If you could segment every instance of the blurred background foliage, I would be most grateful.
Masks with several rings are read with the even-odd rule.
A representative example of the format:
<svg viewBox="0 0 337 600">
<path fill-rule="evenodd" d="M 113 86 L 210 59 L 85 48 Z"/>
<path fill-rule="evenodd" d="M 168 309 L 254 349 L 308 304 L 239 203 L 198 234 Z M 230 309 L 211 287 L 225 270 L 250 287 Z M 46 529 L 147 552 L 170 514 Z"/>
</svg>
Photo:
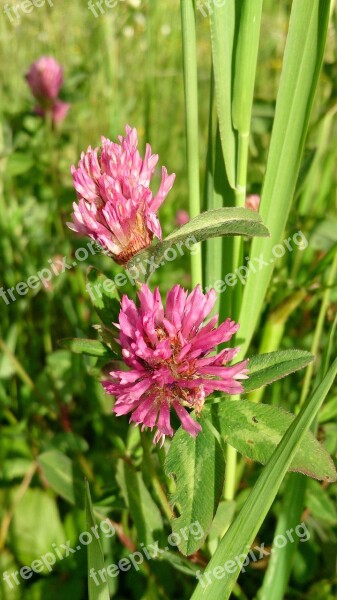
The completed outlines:
<svg viewBox="0 0 337 600">
<path fill-rule="evenodd" d="M 69 169 L 88 145 L 98 146 L 101 134 L 112 139 L 123 133 L 126 122 L 139 129 L 142 148 L 148 140 L 169 171 L 177 174 L 175 186 L 159 213 L 165 234 L 174 229 L 177 209 L 187 209 L 184 102 L 179 1 L 132 0 L 120 2 L 96 19 L 84 1 L 55 0 L 53 5 L 36 8 L 13 26 L 1 7 L 0 73 L 2 88 L 0 103 L 0 260 L 1 286 L 6 290 L 48 266 L 48 260 L 66 256 L 71 264 L 76 249 L 85 245 L 65 227 L 75 197 Z M 102 394 L 97 359 L 80 357 L 60 348 L 58 339 L 68 337 L 96 337 L 92 325 L 98 322 L 85 289 L 87 265 L 93 264 L 111 278 L 119 269 L 108 258 L 98 254 L 40 287 L 8 304 L 0 297 L 0 472 L 0 568 L 12 572 L 69 539 L 74 543 L 86 526 L 83 504 L 83 477 L 89 479 L 97 515 L 110 517 L 123 533 L 103 540 L 107 564 L 116 562 L 130 551 L 126 539 L 136 548 L 141 541 L 139 519 L 129 501 L 127 487 L 134 481 L 124 473 L 127 467 L 139 471 L 139 504 L 149 507 L 142 526 L 153 537 L 153 516 L 158 498 L 150 466 L 141 462 L 144 451 L 137 430 L 128 427 L 126 418 L 117 419 L 111 415 L 111 398 Z M 332 13 L 326 52 L 294 205 L 285 238 L 301 229 L 311 243 L 305 253 L 295 249 L 278 262 L 268 294 L 264 320 L 254 341 L 255 348 L 268 348 L 268 335 L 281 335 L 280 348 L 299 347 L 310 350 L 337 240 L 336 193 L 337 11 Z M 308 482 L 305 520 L 312 533 L 310 541 L 299 545 L 287 599 L 333 600 L 336 596 L 335 556 L 337 547 L 336 484 L 327 490 L 316 481 Z M 250 193 L 260 193 L 267 155 L 291 3 L 265 0 L 254 102 L 248 180 Z M 189 561 L 172 552 L 165 560 L 151 561 L 145 571 L 131 571 L 109 581 L 114 598 L 188 598 L 195 584 L 193 573 L 197 565 L 204 565 L 212 550 L 208 545 Z M 84 549 L 56 564 L 53 572 L 40 574 L 12 589 L 0 578 L 0 597 L 6 600 L 52 600 L 62 593 L 64 600 L 86 598 L 86 554 Z M 24 77 L 31 63 L 44 54 L 53 55 L 65 68 L 62 98 L 72 105 L 66 120 L 54 130 L 31 111 L 34 103 Z M 208 20 L 197 10 L 199 80 L 201 181 L 205 173 L 211 64 Z M 334 457 L 337 449 L 337 388 L 320 415 L 319 436 Z M 301 373 L 273 385 L 263 399 L 293 411 L 297 389 L 304 379 Z M 186 256 L 158 270 L 153 279 L 164 291 L 177 282 L 189 286 L 189 260 Z M 267 562 L 263 560 L 240 577 L 235 597 L 252 599 L 260 585 Z M 242 459 L 240 484 L 235 510 L 240 508 L 262 468 Z M 337 310 L 336 280 L 332 281 L 319 348 L 324 350 Z M 270 544 L 282 492 L 260 534 L 260 541 Z M 164 450 L 152 455 L 153 467 L 162 473 Z M 172 492 L 172 483 L 161 474 L 159 484 Z M 166 516 L 162 514 L 167 534 L 171 531 Z"/>
</svg>

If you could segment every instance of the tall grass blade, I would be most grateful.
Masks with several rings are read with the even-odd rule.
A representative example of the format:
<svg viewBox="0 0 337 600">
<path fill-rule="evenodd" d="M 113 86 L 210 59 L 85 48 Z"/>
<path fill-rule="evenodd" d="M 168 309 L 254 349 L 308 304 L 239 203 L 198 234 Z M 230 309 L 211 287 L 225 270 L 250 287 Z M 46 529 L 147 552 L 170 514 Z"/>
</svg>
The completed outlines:
<svg viewBox="0 0 337 600">
<path fill-rule="evenodd" d="M 195 10 L 193 0 L 181 0 L 181 11 L 184 77 L 186 122 L 187 148 L 187 158 L 189 193 L 189 205 L 190 217 L 193 218 L 199 215 L 201 210 L 199 174 L 199 140 L 198 117 L 198 89 L 197 66 L 196 30 L 195 17 Z M 202 282 L 202 269 L 201 246 L 200 247 L 200 253 L 191 255 L 191 265 L 192 287 Z"/>
<path fill-rule="evenodd" d="M 282 481 L 305 434 L 314 420 L 321 406 L 333 383 L 337 373 L 337 359 L 336 359 L 322 382 L 303 407 L 301 411 L 287 431 L 259 478 L 239 514 L 221 541 L 219 546 L 207 567 L 205 573 L 210 574 L 211 584 L 207 584 L 204 577 L 199 583 L 190 600 L 227 600 L 230 596 L 241 569 L 241 565 L 275 498 Z M 240 556 L 235 569 L 233 565 L 227 572 L 223 569 L 225 578 L 219 579 L 214 576 L 214 569 L 223 565 L 228 561 L 233 561 Z"/>
<path fill-rule="evenodd" d="M 235 28 L 235 2 L 232 0 L 226 2 L 223 6 L 216 7 L 210 14 L 210 21 L 215 88 L 216 101 L 222 147 L 227 176 L 230 185 L 234 190 L 236 181 L 235 167 L 236 149 L 236 144 L 235 133 L 233 128 L 231 112 L 232 96 L 232 84 L 233 78 L 232 71 L 233 51 Z"/>
<path fill-rule="evenodd" d="M 248 347 L 260 315 L 267 288 L 274 268 L 273 247 L 281 241 L 291 205 L 301 162 L 308 124 L 323 57 L 328 25 L 330 0 L 314 0 L 309 3 L 304 3 L 300 0 L 293 1 L 282 72 L 277 100 L 275 117 L 263 189 L 260 212 L 264 222 L 271 232 L 271 238 L 264 240 L 253 240 L 251 251 L 251 258 L 262 256 L 268 264 L 256 274 L 250 274 L 244 291 L 240 317 L 240 337 L 244 338 L 241 353 L 245 353 Z"/>
</svg>

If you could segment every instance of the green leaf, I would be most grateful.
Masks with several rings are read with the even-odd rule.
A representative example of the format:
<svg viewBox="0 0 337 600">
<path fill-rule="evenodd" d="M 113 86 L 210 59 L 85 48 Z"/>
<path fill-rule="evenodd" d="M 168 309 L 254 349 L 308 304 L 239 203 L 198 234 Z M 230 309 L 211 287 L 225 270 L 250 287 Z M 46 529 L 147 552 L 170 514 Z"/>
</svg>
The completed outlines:
<svg viewBox="0 0 337 600">
<path fill-rule="evenodd" d="M 315 359 L 314 355 L 308 352 L 299 350 L 287 350 L 283 351 L 278 351 L 254 356 L 250 358 L 248 366 L 249 368 L 249 378 L 242 382 L 246 394 L 247 393 L 269 384 L 305 367 Z"/>
<path fill-rule="evenodd" d="M 227 442 L 245 456 L 263 464 L 267 463 L 283 436 L 294 420 L 295 416 L 278 407 L 264 404 L 258 404 L 243 400 L 238 401 L 227 399 L 218 404 L 218 415 L 221 434 Z M 291 464 L 290 471 L 297 471 L 313 478 L 330 481 L 336 481 L 337 475 L 332 459 L 323 447 L 315 438 L 312 432 L 307 432 Z"/>
<path fill-rule="evenodd" d="M 109 359 L 113 359 L 117 355 L 101 342 L 97 340 L 78 338 L 66 338 L 58 341 L 62 347 L 73 352 L 77 354 L 83 354 Z"/>
<path fill-rule="evenodd" d="M 6 167 L 6 175 L 11 177 L 23 174 L 30 170 L 33 167 L 34 163 L 32 156 L 25 152 L 24 153 L 18 152 L 14 152 L 9 158 Z"/>
<path fill-rule="evenodd" d="M 72 504 L 76 504 L 76 499 L 78 505 L 82 506 L 82 499 L 83 495 L 78 493 L 76 495 L 75 484 L 80 480 L 74 478 L 74 465 L 73 461 L 60 451 L 56 450 L 50 450 L 39 455 L 38 462 L 41 468 L 44 477 L 55 492 Z"/>
<path fill-rule="evenodd" d="M 133 267 L 137 269 L 137 263 L 141 262 L 147 271 L 148 276 L 165 260 L 167 250 L 173 247 L 177 258 L 181 256 L 187 248 L 189 250 L 190 246 L 213 237 L 238 235 L 247 236 L 268 236 L 269 232 L 262 222 L 261 218 L 258 213 L 244 208 L 227 207 L 212 210 L 202 213 L 172 233 L 161 242 L 154 246 L 142 251 L 135 255 L 128 264 L 128 269 Z"/>
<path fill-rule="evenodd" d="M 316 416 L 335 379 L 337 372 L 337 359 L 336 359 L 322 382 L 305 404 L 300 413 L 294 420 L 279 444 L 260 476 L 239 514 L 221 541 L 217 550 L 208 565 L 205 572 L 210 576 L 210 584 L 203 578 L 192 595 L 191 600 L 228 600 L 232 592 L 241 569 L 242 564 L 274 500 L 285 475 L 288 470 L 305 435 Z M 221 566 L 221 578 L 218 570 L 215 578 L 214 569 Z M 232 562 L 232 568 L 226 568 L 228 560 Z"/>
<path fill-rule="evenodd" d="M 107 277 L 96 269 L 92 267 L 90 267 L 87 272 L 87 283 L 86 287 L 91 301 L 97 313 L 103 322 L 111 328 L 112 324 L 118 321 L 118 317 L 120 310 L 120 297 L 115 282 Z"/>
<path fill-rule="evenodd" d="M 59 514 L 55 499 L 49 496 L 47 493 L 37 488 L 35 489 L 28 489 L 15 507 L 10 530 L 10 537 L 11 545 L 17 558 L 21 564 L 28 565 L 47 553 L 53 552 L 53 544 L 59 547 L 65 540 L 65 536 Z M 52 570 L 52 565 L 48 567 L 44 561 L 41 567 L 41 572 L 46 574 Z M 55 563 L 58 559 L 54 552 Z"/>
<path fill-rule="evenodd" d="M 100 585 L 96 585 L 94 578 L 90 577 L 90 572 L 93 568 L 93 573 L 97 573 L 100 570 L 104 570 L 104 556 L 100 540 L 93 534 L 91 543 L 87 546 L 88 550 L 88 582 L 89 600 L 110 600 L 109 589 L 107 583 L 103 583 L 101 578 L 96 578 Z M 94 527 L 98 531 L 95 520 L 92 504 L 89 485 L 87 481 L 85 483 L 86 513 L 87 531 Z"/>
<path fill-rule="evenodd" d="M 172 505 L 178 504 L 180 516 L 172 520 L 172 531 L 178 535 L 181 540 L 178 546 L 181 552 L 187 556 L 197 551 L 202 546 L 210 528 L 220 500 L 223 487 L 225 466 L 222 449 L 205 417 L 201 417 L 200 422 L 204 430 L 194 438 L 181 428 L 175 434 L 166 459 L 165 468 L 167 475 L 173 476 L 176 482 L 176 491 L 171 499 Z M 194 536 L 192 523 L 198 523 L 202 531 L 202 535 Z M 186 536 L 182 536 L 180 531 L 185 528 Z"/>
<path fill-rule="evenodd" d="M 147 544 L 157 540 L 159 534 L 163 528 L 163 524 L 161 514 L 150 493 L 145 484 L 141 473 L 135 470 L 124 461 L 120 461 L 118 467 L 117 481 L 121 489 L 125 501 L 129 509 L 137 530 L 139 542 Z"/>
</svg>

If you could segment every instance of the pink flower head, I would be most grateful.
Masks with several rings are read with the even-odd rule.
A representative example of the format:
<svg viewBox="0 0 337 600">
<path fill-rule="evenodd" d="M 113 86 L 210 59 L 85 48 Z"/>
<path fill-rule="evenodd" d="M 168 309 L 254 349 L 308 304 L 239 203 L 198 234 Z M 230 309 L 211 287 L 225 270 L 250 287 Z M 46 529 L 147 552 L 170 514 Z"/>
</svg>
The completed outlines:
<svg viewBox="0 0 337 600">
<path fill-rule="evenodd" d="M 150 185 L 159 156 L 152 154 L 151 146 L 147 144 L 144 160 L 138 150 L 138 138 L 136 129 L 126 126 L 126 137 L 119 136 L 119 144 L 102 137 L 102 148 L 93 150 L 90 146 L 82 155 L 77 168 L 72 167 L 73 179 L 79 202 L 74 204 L 73 223 L 68 223 L 69 228 L 81 234 L 87 235 L 96 241 L 109 252 L 117 263 L 125 265 L 133 255 L 150 245 L 154 235 L 161 240 L 162 233 L 156 212 L 173 186 L 175 175 L 168 175 L 166 168 L 162 166 L 162 179 L 157 195 L 153 196 Z"/>
<path fill-rule="evenodd" d="M 178 210 L 176 214 L 175 221 L 177 226 L 181 226 L 189 222 L 190 218 L 189 213 L 185 210 L 180 209 L 182 210 Z"/>
<path fill-rule="evenodd" d="M 251 195 L 247 196 L 245 205 L 246 207 L 247 208 L 255 211 L 258 212 L 260 203 L 260 196 L 255 194 L 256 195 Z"/>
<path fill-rule="evenodd" d="M 205 398 L 216 390 L 229 394 L 239 394 L 244 390 L 239 380 L 247 378 L 247 360 L 232 366 L 224 366 L 238 353 L 238 348 L 226 349 L 217 354 L 213 353 L 217 345 L 228 342 L 240 326 L 229 319 L 217 327 L 218 316 L 214 316 L 204 325 L 204 320 L 211 312 L 217 297 L 213 289 L 204 295 L 199 285 L 190 294 L 177 284 L 167 294 L 166 308 L 164 310 L 158 288 L 152 293 L 145 283 L 139 293 L 140 307 L 126 296 L 123 297 L 121 311 L 119 316 L 120 340 L 124 360 L 129 370 L 118 370 L 110 372 L 111 380 L 102 382 L 106 392 L 116 397 L 114 411 L 117 416 L 131 413 L 130 420 L 143 427 L 157 427 L 153 443 L 160 441 L 163 445 L 166 435 L 170 436 L 174 433 L 170 423 L 170 411 L 173 407 L 183 427 L 191 436 L 195 436 L 203 429 L 190 415 L 186 408 L 194 409 L 198 417 L 201 412 Z"/>
<path fill-rule="evenodd" d="M 39 100 L 40 103 L 48 105 L 51 100 L 55 100 L 58 96 L 61 87 L 63 82 L 63 70 L 60 64 L 52 57 L 43 56 L 32 64 L 26 76 L 27 81 L 35 98 Z"/>
</svg>

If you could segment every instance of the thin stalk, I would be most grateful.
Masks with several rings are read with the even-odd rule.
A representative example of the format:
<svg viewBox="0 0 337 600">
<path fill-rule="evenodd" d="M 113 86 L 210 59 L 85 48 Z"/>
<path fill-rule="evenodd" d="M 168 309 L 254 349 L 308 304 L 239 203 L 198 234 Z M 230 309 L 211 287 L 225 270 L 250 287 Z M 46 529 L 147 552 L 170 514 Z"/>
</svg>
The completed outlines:
<svg viewBox="0 0 337 600">
<path fill-rule="evenodd" d="M 235 496 L 236 484 L 236 472 L 237 450 L 233 447 L 227 444 L 226 451 L 226 472 L 225 476 L 224 497 L 225 500 L 233 500 Z"/>
<path fill-rule="evenodd" d="M 236 190 L 236 206 L 244 206 L 246 198 L 247 174 L 248 157 L 249 143 L 249 132 L 239 132 L 238 141 L 237 173 Z"/>
<path fill-rule="evenodd" d="M 305 288 L 295 292 L 287 298 L 269 315 L 264 328 L 258 354 L 269 353 L 278 350 L 281 343 L 286 325 L 288 320 L 291 315 L 297 308 L 307 293 Z M 265 386 L 256 390 L 249 395 L 250 400 L 257 403 L 261 401 L 265 391 Z"/>
<path fill-rule="evenodd" d="M 335 281 L 337 272 L 337 253 L 336 253 L 332 264 L 327 282 L 327 288 L 323 296 L 316 327 L 315 330 L 311 350 L 312 354 L 317 354 L 322 333 L 327 310 L 329 305 L 331 289 L 330 289 Z M 301 393 L 299 407 L 301 407 L 306 400 L 310 387 L 313 374 L 314 363 L 311 363 L 307 368 Z"/>
<path fill-rule="evenodd" d="M 141 440 L 143 451 L 144 462 L 151 478 L 152 484 L 163 511 L 168 520 L 171 521 L 173 514 L 172 509 L 168 501 L 159 478 L 152 460 L 151 451 L 149 447 L 149 443 L 145 433 L 141 433 Z"/>
<path fill-rule="evenodd" d="M 239 8 L 241 9 L 237 43 L 235 53 L 235 69 L 233 74 L 234 82 L 232 109 L 233 123 L 238 135 L 237 142 L 235 196 L 236 206 L 244 206 L 246 200 L 249 139 L 254 90 L 255 77 L 259 40 L 262 9 L 262 0 L 251 2 L 251 0 L 241 0 Z M 236 469 L 237 453 L 235 449 L 228 444 L 226 454 L 226 479 L 224 491 L 225 499 L 231 500 L 235 497 L 236 479 Z M 234 237 L 233 242 L 233 256 L 232 273 L 236 271 L 244 262 L 244 246 L 242 237 Z M 242 283 L 238 281 L 233 291 L 231 316 L 237 321 L 239 317 L 242 297 Z"/>
<path fill-rule="evenodd" d="M 196 31 L 195 18 L 195 9 L 193 0 L 181 0 L 182 41 L 183 51 L 184 77 L 185 101 L 186 124 L 187 146 L 187 159 L 189 195 L 189 207 L 190 217 L 193 218 L 200 214 L 201 207 L 200 194 L 199 171 L 199 151 L 198 128 L 198 92 L 197 69 Z M 200 252 L 191 256 L 191 265 L 192 287 L 202 283 L 202 266 L 201 245 Z"/>
</svg>

